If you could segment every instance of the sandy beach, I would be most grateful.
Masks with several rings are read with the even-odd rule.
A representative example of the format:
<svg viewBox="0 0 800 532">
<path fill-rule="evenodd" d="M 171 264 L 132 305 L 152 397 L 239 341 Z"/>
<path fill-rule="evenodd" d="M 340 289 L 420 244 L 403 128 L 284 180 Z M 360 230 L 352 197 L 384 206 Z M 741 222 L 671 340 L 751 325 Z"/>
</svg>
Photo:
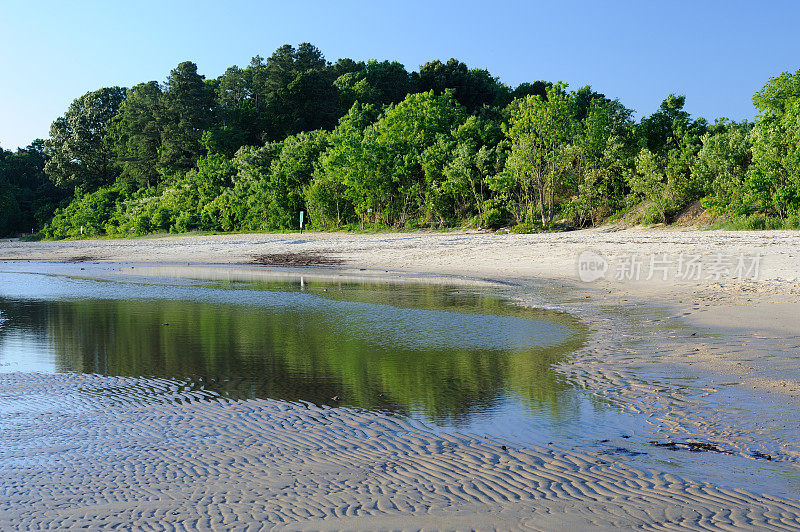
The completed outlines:
<svg viewBox="0 0 800 532">
<path fill-rule="evenodd" d="M 0 524 L 3 528 L 137 527 L 188 529 L 512 529 L 561 530 L 638 528 L 650 530 L 723 529 L 787 530 L 800 528 L 800 445 L 798 436 L 800 386 L 800 233 L 603 228 L 555 234 L 509 235 L 476 232 L 361 234 L 326 233 L 221 235 L 23 243 L 0 241 L 0 270 L 38 271 L 57 263 L 59 273 L 89 277 L 118 271 L 139 276 L 253 279 L 300 271 L 312 276 L 386 279 L 487 286 L 519 304 L 565 311 L 583 320 L 590 332 L 586 345 L 555 369 L 576 385 L 642 421 L 648 446 L 674 451 L 675 461 L 660 468 L 620 451 L 616 454 L 559 441 L 547 446 L 513 446 L 467 434 L 435 432 L 400 416 L 269 400 L 205 402 L 165 381 L 93 375 L 0 373 L 0 421 L 5 441 L 0 456 Z M 123 389 L 134 384 L 160 390 L 165 400 L 145 405 L 88 393 L 93 389 Z M 31 396 L 41 398 L 38 410 L 25 406 Z M 630 445 L 621 439 L 607 444 L 623 451 Z M 75 398 L 65 410 L 64 397 Z"/>
</svg>

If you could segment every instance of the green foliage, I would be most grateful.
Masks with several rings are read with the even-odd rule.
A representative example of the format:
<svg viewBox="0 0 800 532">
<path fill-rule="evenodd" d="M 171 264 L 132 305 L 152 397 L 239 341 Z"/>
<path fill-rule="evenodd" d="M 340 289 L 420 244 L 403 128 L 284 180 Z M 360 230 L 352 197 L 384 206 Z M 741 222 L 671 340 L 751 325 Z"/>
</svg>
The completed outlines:
<svg viewBox="0 0 800 532">
<path fill-rule="evenodd" d="M 507 168 L 516 181 L 517 196 L 520 207 L 517 214 L 518 221 L 531 221 L 536 206 L 543 226 L 553 221 L 556 193 L 564 185 L 572 168 L 573 150 L 578 124 L 575 118 L 574 98 L 563 91 L 566 85 L 560 83 L 547 88 L 547 99 L 535 95 L 527 96 L 512 113 L 510 126 L 507 130 L 507 135 L 512 144 Z"/>
<path fill-rule="evenodd" d="M 107 127 L 116 115 L 125 96 L 125 90 L 119 87 L 110 87 L 87 93 L 73 101 L 64 116 L 60 117 L 50 126 L 50 139 L 45 142 L 46 152 L 49 157 L 45 167 L 47 174 L 56 185 L 70 188 L 76 186 L 90 191 L 112 183 L 118 174 L 112 148 L 106 138 Z"/>
<path fill-rule="evenodd" d="M 356 102 L 381 106 L 400 102 L 407 94 L 415 92 L 412 78 L 403 65 L 397 62 L 371 60 L 365 64 L 364 63 L 352 64 L 348 70 L 335 79 L 334 84 L 339 94 L 340 108 L 349 109 Z"/>
<path fill-rule="evenodd" d="M 44 170 L 47 159 L 44 149 L 44 141 L 36 140 L 27 147 L 13 152 L 0 148 L 0 236 L 29 232 L 31 229 L 40 228 L 51 218 L 54 210 L 66 195 L 64 190 L 60 189 L 47 179 Z"/>
<path fill-rule="evenodd" d="M 579 226 L 599 224 L 603 218 L 608 216 L 623 205 L 626 174 L 631 165 L 632 158 L 629 141 L 631 126 L 630 116 L 631 112 L 616 101 L 609 101 L 603 98 L 594 98 L 589 104 L 578 135 L 577 150 L 577 158 L 573 197 L 563 205 L 563 213 Z M 584 87 L 583 93 L 591 93 Z"/>
<path fill-rule="evenodd" d="M 234 162 L 219 154 L 211 154 L 199 159 L 196 168 L 183 175 L 167 180 L 160 188 L 142 189 L 132 194 L 120 202 L 117 209 L 107 223 L 106 232 L 111 235 L 139 235 L 154 232 L 183 232 L 195 230 L 213 230 L 224 229 L 220 215 L 215 202 L 225 189 L 230 188 L 235 171 Z"/>
<path fill-rule="evenodd" d="M 187 61 L 181 63 L 171 71 L 166 83 L 164 92 L 160 99 L 159 122 L 161 133 L 161 142 L 158 151 L 157 167 L 162 176 L 191 170 L 203 152 L 202 133 L 212 125 L 211 114 L 214 107 L 212 90 L 204 83 L 204 76 L 197 74 L 197 67 L 194 63 Z"/>
<path fill-rule="evenodd" d="M 311 182 L 320 155 L 326 149 L 328 134 L 322 131 L 315 131 L 290 137 L 284 141 L 277 157 L 271 164 L 268 185 L 268 213 L 267 226 L 276 229 L 293 229 L 299 226 L 298 215 L 300 211 L 309 212 L 305 205 L 304 192 Z"/>
<path fill-rule="evenodd" d="M 634 160 L 634 167 L 626 173 L 630 193 L 627 198 L 629 207 L 632 203 L 642 202 L 640 222 L 648 223 L 665 222 L 680 209 L 703 196 L 708 190 L 704 174 L 692 169 L 703 144 L 702 139 L 708 128 L 704 119 L 692 120 L 689 114 L 683 110 L 686 97 L 671 95 L 664 100 L 656 113 L 642 119 L 633 134 L 639 151 Z"/>
<path fill-rule="evenodd" d="M 738 215 L 727 215 L 707 228 L 708 229 L 737 230 L 771 230 L 786 229 L 795 230 L 800 229 L 800 215 L 796 214 L 783 218 L 779 218 L 760 214 Z"/>
<path fill-rule="evenodd" d="M 126 182 L 140 186 L 154 186 L 160 179 L 157 167 L 161 146 L 162 100 L 163 92 L 156 81 L 139 84 L 127 90 L 125 100 L 121 103 L 118 114 L 109 123 L 109 140 L 112 145 L 117 163 L 121 170 L 121 179 Z"/>
<path fill-rule="evenodd" d="M 17 201 L 15 192 L 10 184 L 4 181 L 0 181 L 0 235 L 7 235 L 12 233 L 19 225 L 22 214 Z"/>
<path fill-rule="evenodd" d="M 769 81 L 752 99 L 759 112 L 752 138 L 753 163 L 749 183 L 753 195 L 758 201 L 758 206 L 783 218 L 800 210 L 800 69 L 793 74 L 785 72 Z"/>
<path fill-rule="evenodd" d="M 665 180 L 664 161 L 654 154 L 647 148 L 643 148 L 636 157 L 635 171 L 630 174 L 628 182 L 631 188 L 631 194 L 634 200 L 644 200 L 650 203 L 643 221 L 647 223 L 666 222 L 666 212 L 669 205 L 666 194 L 667 184 Z"/>
<path fill-rule="evenodd" d="M 705 195 L 702 204 L 718 213 L 731 212 L 742 213 L 748 209 L 748 172 L 752 159 L 751 136 L 752 124 L 746 123 L 737 124 L 721 122 L 716 134 L 707 133 L 701 137 L 702 147 L 691 165 L 692 177 L 702 189 Z"/>
<path fill-rule="evenodd" d="M 684 110 L 685 96 L 670 94 L 655 112 L 634 123 L 631 110 L 586 86 L 568 93 L 566 84 L 537 81 L 509 88 L 485 70 L 471 68 L 456 59 L 430 61 L 412 73 L 396 61 L 340 59 L 331 65 L 316 46 L 282 46 L 266 59 L 256 55 L 244 69 L 234 65 L 216 79 L 206 80 L 191 61 L 178 64 L 162 85 L 152 80 L 127 89 L 107 88 L 82 95 L 51 125 L 51 139 L 15 153 L 0 150 L 0 233 L 16 233 L 43 226 L 50 239 L 86 235 L 127 235 L 166 231 L 296 230 L 300 210 L 311 227 L 319 229 L 363 229 L 467 226 L 497 228 L 516 224 L 518 231 L 596 225 L 621 215 L 646 223 L 665 222 L 684 207 L 701 198 L 704 206 L 745 226 L 770 225 L 775 217 L 786 221 L 800 214 L 800 71 L 774 77 L 753 97 L 760 114 L 755 124 L 694 119 Z"/>
<path fill-rule="evenodd" d="M 356 205 L 359 199 L 360 192 L 356 187 L 362 182 L 359 178 L 367 172 L 368 164 L 365 154 L 364 131 L 378 119 L 378 111 L 374 105 L 355 103 L 330 135 L 328 140 L 329 146 L 320 156 L 318 167 L 305 193 L 305 198 L 313 226 L 319 228 L 331 228 L 356 222 L 359 218 L 356 214 Z M 361 215 L 373 207 L 361 205 Z"/>
<path fill-rule="evenodd" d="M 496 105 L 507 101 L 510 90 L 502 84 L 487 71 L 482 69 L 469 69 L 466 64 L 452 58 L 446 63 L 436 60 L 421 66 L 418 74 L 417 89 L 421 92 L 433 90 L 436 94 L 440 94 L 449 89 L 453 91 L 453 96 L 470 114 L 485 105 Z"/>
<path fill-rule="evenodd" d="M 483 223 L 486 228 L 496 229 L 502 226 L 504 221 L 504 217 L 502 211 L 496 207 L 492 207 L 484 211 L 483 218 Z"/>
<path fill-rule="evenodd" d="M 106 233 L 106 227 L 117 206 L 117 200 L 122 196 L 122 190 L 114 186 L 101 188 L 89 193 L 84 193 L 80 188 L 76 188 L 74 198 L 66 207 L 56 210 L 52 219 L 43 229 L 44 234 L 49 238 L 59 239 L 101 235 Z"/>
<path fill-rule="evenodd" d="M 442 221 L 441 214 L 437 212 L 436 192 L 443 179 L 442 169 L 444 162 L 441 143 L 447 143 L 452 135 L 452 130 L 466 119 L 466 112 L 454 99 L 451 92 L 437 96 L 432 92 L 409 95 L 396 106 L 389 106 L 376 122 L 365 127 L 373 108 L 354 106 L 331 135 L 331 147 L 323 155 L 320 167 L 321 171 L 313 188 L 315 196 L 329 198 L 328 205 L 313 207 L 328 220 L 334 212 L 342 213 L 342 200 L 346 199 L 349 204 L 361 223 L 376 222 L 388 225 L 404 226 L 411 218 Z M 323 195 L 319 189 L 324 181 L 329 192 Z"/>
</svg>

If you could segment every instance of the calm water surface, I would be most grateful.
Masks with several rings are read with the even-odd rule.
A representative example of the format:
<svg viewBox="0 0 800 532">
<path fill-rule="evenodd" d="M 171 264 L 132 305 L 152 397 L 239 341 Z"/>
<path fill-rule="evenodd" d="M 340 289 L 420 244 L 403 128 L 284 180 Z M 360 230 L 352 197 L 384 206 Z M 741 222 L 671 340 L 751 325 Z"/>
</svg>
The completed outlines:
<svg viewBox="0 0 800 532">
<path fill-rule="evenodd" d="M 487 292 L 434 285 L 313 281 L 251 282 L 218 282 L 166 279 L 95 280 L 58 275 L 0 272 L 0 372 L 68 372 L 170 378 L 184 387 L 234 399 L 267 398 L 388 411 L 415 418 L 431 426 L 535 442 L 586 430 L 596 423 L 608 430 L 607 407 L 572 386 L 551 367 L 584 344 L 585 333 L 578 321 L 566 314 L 513 306 Z M 138 390 L 142 402 L 152 396 L 152 390 Z"/>
<path fill-rule="evenodd" d="M 93 272 L 91 278 L 64 275 L 64 268 L 40 264 L 0 269 L 0 372 L 78 373 L 168 379 L 170 387 L 153 386 L 149 379 L 134 380 L 122 390 L 118 385 L 77 394 L 90 403 L 96 395 L 124 394 L 123 401 L 199 400 L 264 398 L 362 409 L 408 416 L 435 430 L 482 435 L 524 445 L 553 443 L 562 447 L 574 447 L 645 468 L 656 468 L 737 488 L 758 483 L 760 491 L 791 497 L 800 481 L 790 465 L 710 453 L 679 453 L 651 446 L 647 420 L 630 415 L 573 385 L 553 367 L 584 345 L 588 333 L 579 321 L 567 314 L 512 306 L 488 289 L 459 288 L 427 284 L 312 280 L 298 275 L 282 281 L 218 281 L 143 277 Z"/>
</svg>

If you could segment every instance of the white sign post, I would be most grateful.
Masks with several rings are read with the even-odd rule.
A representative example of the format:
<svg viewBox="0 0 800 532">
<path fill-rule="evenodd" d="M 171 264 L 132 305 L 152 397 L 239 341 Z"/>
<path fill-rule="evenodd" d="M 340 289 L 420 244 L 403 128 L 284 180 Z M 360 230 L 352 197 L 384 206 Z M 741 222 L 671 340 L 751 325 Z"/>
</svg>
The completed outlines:
<svg viewBox="0 0 800 532">
<path fill-rule="evenodd" d="M 304 212 L 302 211 L 300 211 L 299 218 L 300 232 L 302 235 L 303 228 L 304 216 Z"/>
</svg>

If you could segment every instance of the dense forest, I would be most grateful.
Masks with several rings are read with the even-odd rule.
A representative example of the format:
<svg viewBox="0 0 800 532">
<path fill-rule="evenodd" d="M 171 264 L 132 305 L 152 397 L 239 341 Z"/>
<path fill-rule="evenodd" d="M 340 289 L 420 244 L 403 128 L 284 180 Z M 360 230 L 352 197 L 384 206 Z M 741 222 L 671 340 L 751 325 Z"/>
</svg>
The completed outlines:
<svg viewBox="0 0 800 532">
<path fill-rule="evenodd" d="M 297 229 L 300 210 L 313 229 L 508 227 L 520 232 L 589 226 L 620 218 L 633 223 L 669 223 L 682 209 L 699 201 L 706 209 L 742 228 L 800 227 L 800 70 L 772 78 L 752 98 L 758 114 L 754 123 L 693 118 L 684 110 L 685 96 L 668 94 L 656 111 L 635 121 L 632 110 L 587 86 L 572 90 L 562 82 L 533 81 L 511 88 L 485 70 L 471 68 L 456 59 L 429 62 L 410 73 L 400 62 L 341 59 L 331 64 L 314 45 L 282 46 L 266 59 L 256 55 L 245 69 L 233 65 L 216 79 L 204 79 L 193 62 L 181 62 L 162 83 L 151 81 L 128 88 L 104 87 L 77 98 L 51 126 L 50 138 L 14 152 L 0 149 L 0 234 L 38 232 L 46 238 L 194 231 L 267 231 Z"/>
</svg>

